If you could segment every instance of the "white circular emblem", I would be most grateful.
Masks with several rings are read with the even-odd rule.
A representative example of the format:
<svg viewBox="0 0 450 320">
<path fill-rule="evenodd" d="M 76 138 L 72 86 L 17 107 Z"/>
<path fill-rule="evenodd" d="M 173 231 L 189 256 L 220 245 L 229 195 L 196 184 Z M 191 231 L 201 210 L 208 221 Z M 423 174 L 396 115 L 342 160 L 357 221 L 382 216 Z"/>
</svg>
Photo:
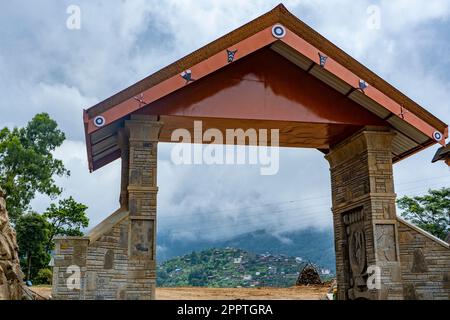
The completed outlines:
<svg viewBox="0 0 450 320">
<path fill-rule="evenodd" d="M 105 118 L 102 116 L 98 116 L 94 119 L 94 123 L 96 127 L 101 127 L 105 125 Z"/>
<path fill-rule="evenodd" d="M 443 136 L 440 132 L 436 131 L 433 133 L 433 138 L 437 141 L 441 141 L 443 137 Z"/>
<path fill-rule="evenodd" d="M 281 38 L 282 38 L 286 35 L 286 31 L 284 27 L 282 25 L 276 24 L 278 25 L 273 26 L 272 31 L 273 36 L 280 39 Z"/>
</svg>

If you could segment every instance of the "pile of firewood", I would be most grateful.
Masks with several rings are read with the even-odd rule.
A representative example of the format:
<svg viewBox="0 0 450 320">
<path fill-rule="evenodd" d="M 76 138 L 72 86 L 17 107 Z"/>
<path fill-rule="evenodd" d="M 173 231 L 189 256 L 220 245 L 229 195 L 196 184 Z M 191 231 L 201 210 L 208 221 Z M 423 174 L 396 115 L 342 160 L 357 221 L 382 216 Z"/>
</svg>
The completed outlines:
<svg viewBox="0 0 450 320">
<path fill-rule="evenodd" d="M 297 286 L 306 285 L 316 285 L 323 284 L 316 268 L 311 264 L 307 264 L 302 270 L 300 273 L 296 283 Z"/>
</svg>

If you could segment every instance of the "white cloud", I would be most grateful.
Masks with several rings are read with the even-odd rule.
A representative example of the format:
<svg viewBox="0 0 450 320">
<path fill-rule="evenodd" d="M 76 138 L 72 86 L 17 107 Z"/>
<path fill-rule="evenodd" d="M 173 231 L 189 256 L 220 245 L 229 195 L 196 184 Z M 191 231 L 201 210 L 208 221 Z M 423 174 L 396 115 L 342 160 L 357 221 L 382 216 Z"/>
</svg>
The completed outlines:
<svg viewBox="0 0 450 320">
<path fill-rule="evenodd" d="M 86 148 L 84 142 L 67 140 L 60 148 L 55 151 L 54 156 L 59 159 L 63 160 L 66 167 L 71 173 L 70 177 L 60 177 L 56 178 L 57 184 L 63 187 L 63 191 L 62 198 L 73 196 L 76 201 L 86 204 L 88 207 L 88 215 L 90 219 L 90 228 L 94 226 L 111 214 L 119 207 L 120 169 L 120 161 L 117 161 L 91 174 L 89 172 L 86 155 Z M 39 196 L 32 202 L 32 206 L 37 212 L 42 212 L 47 208 L 51 201 L 48 197 L 43 196 Z"/>
<path fill-rule="evenodd" d="M 419 0 L 398 0 L 394 1 L 384 0 L 381 2 L 382 14 L 387 25 L 392 29 L 399 31 L 413 29 L 419 24 L 437 20 L 446 20 L 450 15 L 450 1 L 434 0 L 423 1 Z"/>
<path fill-rule="evenodd" d="M 316 150 L 296 149 L 284 149 L 281 155 L 280 172 L 274 176 L 260 176 L 258 168 L 253 166 L 175 166 L 168 159 L 172 144 L 160 144 L 158 176 L 160 190 L 158 198 L 160 207 L 159 214 L 160 227 L 186 239 L 194 236 L 215 239 L 260 229 L 265 229 L 273 232 L 293 230 L 312 226 L 331 227 L 329 174 L 328 165 L 322 154 Z M 199 226 L 207 226 L 200 233 Z"/>
</svg>

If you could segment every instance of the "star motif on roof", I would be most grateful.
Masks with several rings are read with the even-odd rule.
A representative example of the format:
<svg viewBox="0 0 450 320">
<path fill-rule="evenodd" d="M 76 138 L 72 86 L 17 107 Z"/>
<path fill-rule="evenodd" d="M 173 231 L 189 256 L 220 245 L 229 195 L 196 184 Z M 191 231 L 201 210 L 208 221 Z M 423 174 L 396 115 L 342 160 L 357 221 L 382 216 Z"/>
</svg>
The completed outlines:
<svg viewBox="0 0 450 320">
<path fill-rule="evenodd" d="M 140 106 L 149 104 L 144 100 L 144 95 L 142 93 L 139 95 L 134 97 L 135 100 L 138 101 Z"/>
<path fill-rule="evenodd" d="M 236 54 L 238 50 L 229 50 L 227 49 L 228 64 L 229 63 L 230 63 L 234 61 L 235 55 Z"/>
<path fill-rule="evenodd" d="M 192 72 L 191 70 L 187 70 L 185 71 L 180 74 L 182 78 L 186 80 L 186 84 L 190 83 L 191 82 L 195 81 L 196 80 L 192 78 Z"/>
<path fill-rule="evenodd" d="M 325 67 L 326 62 L 328 57 L 324 55 L 323 56 L 320 52 L 318 53 L 320 60 L 320 65 L 321 67 Z"/>
<path fill-rule="evenodd" d="M 365 81 L 361 79 L 360 81 L 359 79 L 359 89 L 364 92 L 364 90 L 368 87 L 368 83 Z"/>
</svg>

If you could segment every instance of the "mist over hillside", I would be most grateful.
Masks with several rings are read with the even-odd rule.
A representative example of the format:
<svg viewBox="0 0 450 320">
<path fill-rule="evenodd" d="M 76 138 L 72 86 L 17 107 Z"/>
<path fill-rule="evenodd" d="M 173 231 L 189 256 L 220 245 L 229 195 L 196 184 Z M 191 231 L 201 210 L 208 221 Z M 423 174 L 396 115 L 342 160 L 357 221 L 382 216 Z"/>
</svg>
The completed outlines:
<svg viewBox="0 0 450 320">
<path fill-rule="evenodd" d="M 309 261 L 335 271 L 335 258 L 333 232 L 331 229 L 320 230 L 313 228 L 297 231 L 284 233 L 275 235 L 263 230 L 253 232 L 240 235 L 230 239 L 214 241 L 202 240 L 178 240 L 170 235 L 170 233 L 162 231 L 158 235 L 158 249 L 157 254 L 158 262 L 162 263 L 172 258 L 182 256 L 193 251 L 199 251 L 211 248 L 225 248 L 230 247 L 237 248 L 258 254 L 266 253 L 277 254 L 282 254 L 296 257 L 300 257 L 305 261 Z"/>
<path fill-rule="evenodd" d="M 258 287 L 292 287 L 296 285 L 300 273 L 307 264 L 294 257 L 282 254 L 256 254 L 244 250 L 233 248 L 219 249 L 213 248 L 201 251 L 196 251 L 186 255 L 168 260 L 158 265 L 157 274 L 157 286 L 162 287 L 213 287 L 217 288 Z M 334 276 L 330 271 L 319 266 L 315 266 L 322 282 L 331 280 Z"/>
</svg>

